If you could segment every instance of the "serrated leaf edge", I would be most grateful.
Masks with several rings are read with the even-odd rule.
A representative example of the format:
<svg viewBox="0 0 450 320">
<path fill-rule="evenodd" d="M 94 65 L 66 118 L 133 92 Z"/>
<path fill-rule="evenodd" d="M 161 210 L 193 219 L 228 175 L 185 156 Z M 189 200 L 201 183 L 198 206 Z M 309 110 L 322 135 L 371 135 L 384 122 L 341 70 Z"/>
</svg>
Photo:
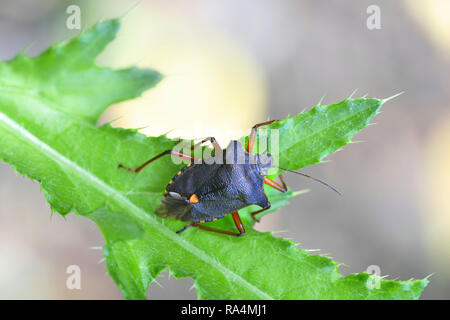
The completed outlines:
<svg viewBox="0 0 450 320">
<path fill-rule="evenodd" d="M 47 153 L 51 157 L 62 165 L 67 166 L 79 174 L 80 178 L 84 178 L 90 180 L 96 189 L 125 210 L 130 213 L 142 224 L 152 226 L 157 226 L 160 233 L 184 249 L 189 251 L 201 260 L 215 268 L 232 280 L 239 283 L 253 292 L 262 299 L 269 300 L 273 300 L 274 298 L 240 276 L 221 264 L 215 259 L 200 249 L 176 234 L 171 230 L 159 222 L 150 214 L 141 208 L 137 206 L 123 195 L 120 191 L 116 190 L 93 174 L 87 171 L 61 154 L 39 139 L 27 130 L 8 117 L 4 114 L 0 112 L 0 121 L 7 125 L 14 133 L 19 134 L 33 144 L 37 149 Z"/>
</svg>

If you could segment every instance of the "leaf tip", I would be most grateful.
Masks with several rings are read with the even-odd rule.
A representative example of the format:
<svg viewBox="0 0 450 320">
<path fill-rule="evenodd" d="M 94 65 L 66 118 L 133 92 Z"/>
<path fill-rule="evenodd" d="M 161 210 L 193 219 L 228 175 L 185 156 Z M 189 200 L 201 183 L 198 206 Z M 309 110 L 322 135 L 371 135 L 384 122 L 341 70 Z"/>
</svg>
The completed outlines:
<svg viewBox="0 0 450 320">
<path fill-rule="evenodd" d="M 88 249 L 93 250 L 103 250 L 103 247 L 99 246 L 90 246 L 92 247 L 88 247 Z"/>
<path fill-rule="evenodd" d="M 17 56 L 21 56 L 26 57 L 27 55 L 27 51 L 31 49 L 35 43 L 36 41 L 34 40 L 32 41 L 28 44 L 19 52 Z"/>
<path fill-rule="evenodd" d="M 132 13 L 137 7 L 141 5 L 142 1 L 143 0 L 140 0 L 138 1 L 134 4 L 126 11 L 125 12 L 122 16 L 117 19 L 121 21 L 122 21 Z"/>
<path fill-rule="evenodd" d="M 354 95 L 357 91 L 359 89 L 355 89 L 346 100 L 352 99 Z"/>
<path fill-rule="evenodd" d="M 427 275 L 422 281 L 426 282 L 425 287 L 429 282 L 429 278 L 434 275 L 434 273 L 430 273 L 432 274 Z"/>
<path fill-rule="evenodd" d="M 400 92 L 394 95 L 387 98 L 381 100 L 383 104 L 384 103 L 387 102 L 403 94 L 405 92 L 403 91 L 401 92 Z"/>
<path fill-rule="evenodd" d="M 326 92 L 321 98 L 317 104 L 317 106 L 321 106 L 324 99 L 326 95 Z M 302 112 L 303 114 L 303 111 Z"/>
<path fill-rule="evenodd" d="M 300 190 L 292 192 L 292 197 L 293 197 L 303 194 L 310 192 L 310 189 L 304 189 Z"/>
</svg>

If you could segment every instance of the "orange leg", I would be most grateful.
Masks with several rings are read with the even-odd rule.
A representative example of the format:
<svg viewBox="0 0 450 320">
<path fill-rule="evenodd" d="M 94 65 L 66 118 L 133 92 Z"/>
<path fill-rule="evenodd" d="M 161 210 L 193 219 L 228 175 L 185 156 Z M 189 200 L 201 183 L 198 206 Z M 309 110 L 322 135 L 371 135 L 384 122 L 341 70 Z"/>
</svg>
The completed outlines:
<svg viewBox="0 0 450 320">
<path fill-rule="evenodd" d="M 278 183 L 268 178 L 265 178 L 263 182 L 271 187 L 272 187 L 281 192 L 287 192 L 287 188 L 286 184 L 283 179 L 281 175 L 280 174 L 279 178 L 282 184 L 283 185 L 278 184 Z M 252 213 L 251 214 L 252 218 L 257 222 L 259 222 L 259 219 L 256 218 L 255 215 L 267 210 L 271 207 L 269 203 L 269 206 L 265 208 L 259 210 Z"/>
<path fill-rule="evenodd" d="M 261 123 L 257 124 L 252 128 L 248 143 L 247 148 L 247 152 L 252 152 L 254 145 L 255 142 L 257 129 L 262 126 L 268 125 L 278 120 L 271 120 Z"/>
<path fill-rule="evenodd" d="M 192 162 L 196 159 L 194 157 L 172 150 L 167 150 L 152 158 L 137 168 L 135 169 L 130 168 L 125 166 L 121 164 L 120 163 L 118 167 L 133 172 L 137 173 L 139 172 L 145 167 L 152 162 L 167 154 L 171 154 L 190 161 Z"/>
<path fill-rule="evenodd" d="M 254 216 L 256 215 L 269 209 L 270 209 L 271 206 L 269 205 L 268 207 L 261 209 L 252 213 L 251 214 L 251 215 L 255 222 L 259 222 L 261 221 Z"/>
<path fill-rule="evenodd" d="M 197 143 L 193 146 L 192 145 L 191 150 L 193 150 L 202 144 L 207 141 L 210 141 L 213 146 L 216 153 L 221 151 L 222 150 L 220 146 L 217 142 L 215 138 L 213 137 L 208 137 Z"/>
<path fill-rule="evenodd" d="M 182 229 L 176 232 L 176 233 L 180 233 L 191 227 L 194 227 L 205 230 L 234 236 L 241 236 L 245 234 L 245 230 L 241 221 L 239 215 L 237 211 L 236 211 L 232 213 L 232 215 L 233 219 L 236 226 L 239 232 L 239 233 L 232 232 L 218 229 L 212 228 L 196 223 L 189 224 L 187 225 Z"/>
<path fill-rule="evenodd" d="M 272 187 L 281 192 L 287 192 L 287 188 L 285 183 L 284 180 L 283 181 L 280 175 L 280 179 L 282 183 L 282 185 L 281 185 L 274 181 L 266 177 L 263 182 L 271 187 Z"/>
</svg>

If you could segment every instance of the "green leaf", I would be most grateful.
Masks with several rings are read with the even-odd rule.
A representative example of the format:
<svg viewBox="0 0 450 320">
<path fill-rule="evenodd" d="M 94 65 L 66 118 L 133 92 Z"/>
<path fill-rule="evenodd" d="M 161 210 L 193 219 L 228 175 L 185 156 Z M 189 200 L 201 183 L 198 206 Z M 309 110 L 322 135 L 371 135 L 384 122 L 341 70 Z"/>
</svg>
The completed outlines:
<svg viewBox="0 0 450 320">
<path fill-rule="evenodd" d="M 365 272 L 344 277 L 338 272 L 338 264 L 329 258 L 298 249 L 293 241 L 275 237 L 272 232 L 259 232 L 252 229 L 251 208 L 240 210 L 247 232 L 244 237 L 233 237 L 192 228 L 181 234 L 175 234 L 185 223 L 160 218 L 154 214 L 166 184 L 183 165 L 176 165 L 167 157 L 154 162 L 138 174 L 119 169 L 118 163 L 136 167 L 156 154 L 175 146 L 176 142 L 165 137 L 147 137 L 135 131 L 95 125 L 99 116 L 111 103 L 136 97 L 144 90 L 153 86 L 162 78 L 156 71 L 136 69 L 114 70 L 95 66 L 94 59 L 114 37 L 118 29 L 120 20 L 111 20 L 99 24 L 89 31 L 67 43 L 57 44 L 39 56 L 31 59 L 22 53 L 9 62 L 0 63 L 0 159 L 9 163 L 19 172 L 39 182 L 52 209 L 62 214 L 73 212 L 93 220 L 99 228 L 105 240 L 104 252 L 108 271 L 127 299 L 144 299 L 149 284 L 167 267 L 175 277 L 192 277 L 199 297 L 203 299 L 418 299 L 428 279 L 401 281 L 379 279 L 379 290 L 368 285 L 369 275 Z M 362 99 L 349 99 L 331 106 L 317 106 L 306 113 L 272 124 L 271 128 L 279 129 L 280 164 L 291 169 L 297 169 L 316 162 L 349 142 L 352 136 L 365 126 L 380 108 L 384 100 Z M 288 203 L 295 193 L 282 194 L 266 189 L 274 210 Z M 228 216 L 210 224 L 218 228 L 233 229 L 232 218 Z"/>
<path fill-rule="evenodd" d="M 293 117 L 271 124 L 269 128 L 279 130 L 279 136 L 283 138 L 280 144 L 280 166 L 294 170 L 305 167 L 309 165 L 320 163 L 322 159 L 345 145 L 350 143 L 353 136 L 369 124 L 371 118 L 379 112 L 384 100 L 363 98 L 355 99 L 348 98 L 341 102 L 327 106 L 320 105 L 320 103 L 305 113 L 300 113 Z"/>
<path fill-rule="evenodd" d="M 109 68 L 97 66 L 94 61 L 98 55 L 115 37 L 120 25 L 120 20 L 116 19 L 97 24 L 88 32 L 80 35 L 69 42 L 65 42 L 54 45 L 34 59 L 22 52 L 14 59 L 0 65 L 0 93 L 3 99 L 11 99 L 9 103 L 17 105 L 23 103 L 38 109 L 42 103 L 48 108 L 71 115 L 79 116 L 92 123 L 96 122 L 98 118 L 108 106 L 114 103 L 137 97 L 145 90 L 154 86 L 162 77 L 158 72 L 151 70 L 145 70 L 132 67 L 121 70 L 113 70 Z"/>
</svg>

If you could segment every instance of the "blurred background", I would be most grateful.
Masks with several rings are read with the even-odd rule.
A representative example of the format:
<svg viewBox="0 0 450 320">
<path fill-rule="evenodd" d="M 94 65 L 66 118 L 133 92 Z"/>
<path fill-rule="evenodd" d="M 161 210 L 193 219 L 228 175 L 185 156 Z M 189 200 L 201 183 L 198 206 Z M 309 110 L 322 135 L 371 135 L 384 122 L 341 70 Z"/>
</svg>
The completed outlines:
<svg viewBox="0 0 450 320">
<path fill-rule="evenodd" d="M 261 230 L 281 230 L 278 235 L 303 242 L 300 248 L 316 249 L 347 265 L 339 269 L 344 274 L 364 271 L 371 265 L 377 265 L 388 279 L 422 278 L 432 274 L 431 282 L 422 295 L 422 299 L 450 299 L 450 113 L 450 2 L 446 0 L 410 1 L 293 1 L 144 0 L 127 16 L 116 39 L 99 58 L 98 64 L 116 67 L 137 66 L 155 68 L 168 76 L 155 88 L 145 93 L 141 98 L 114 106 L 103 116 L 102 121 L 117 119 L 115 126 L 142 127 L 145 134 L 157 135 L 171 131 L 172 136 L 196 137 L 215 136 L 223 146 L 231 139 L 247 134 L 252 125 L 268 118 L 281 119 L 313 106 L 323 97 L 323 104 L 339 103 L 357 89 L 355 96 L 386 98 L 400 92 L 405 93 L 386 104 L 370 126 L 354 138 L 364 142 L 348 146 L 328 158 L 329 162 L 304 169 L 304 171 L 328 182 L 344 193 L 342 198 L 312 181 L 289 175 L 285 178 L 293 190 L 309 188 L 311 192 L 296 197 L 289 206 L 264 218 L 257 228 Z M 8 164 L 0 163 L 0 299 L 122 299 L 120 292 L 106 273 L 101 251 L 94 248 L 104 244 L 99 231 L 91 220 L 71 214 L 64 218 L 56 214 L 52 216 L 38 184 L 15 173 Z M 81 8 L 81 28 L 85 30 L 100 20 L 121 16 L 134 5 L 128 1 L 111 1 L 3 0 L 0 4 L 0 60 L 10 59 L 27 46 L 27 54 L 36 55 L 53 43 L 79 35 L 80 30 L 68 30 L 66 8 L 73 3 Z M 174 279 L 165 272 L 147 293 L 150 299 L 196 299 L 191 279 Z M 81 269 L 81 290 L 67 290 L 66 284 L 68 265 L 78 265 Z M 380 29 L 368 29 L 367 21 L 374 12 L 366 13 L 371 4 L 380 8 Z"/>
</svg>

